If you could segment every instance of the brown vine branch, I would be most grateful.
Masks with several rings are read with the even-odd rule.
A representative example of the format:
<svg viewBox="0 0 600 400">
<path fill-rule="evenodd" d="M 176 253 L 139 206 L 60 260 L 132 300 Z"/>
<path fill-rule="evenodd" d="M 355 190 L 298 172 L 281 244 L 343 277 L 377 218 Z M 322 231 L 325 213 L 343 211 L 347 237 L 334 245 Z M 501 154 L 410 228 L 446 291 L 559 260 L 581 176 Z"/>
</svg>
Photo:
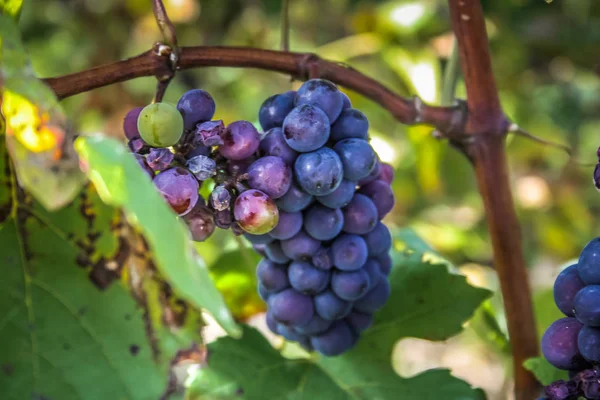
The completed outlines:
<svg viewBox="0 0 600 400">
<path fill-rule="evenodd" d="M 462 144 L 462 151 L 472 160 L 479 189 L 483 202 L 494 254 L 494 260 L 501 287 L 512 350 L 516 400 L 532 400 L 539 394 L 539 387 L 533 375 L 523 368 L 523 361 L 538 354 L 538 344 L 527 271 L 523 255 L 520 226 L 516 214 L 510 184 L 505 151 L 505 139 L 510 125 L 502 109 L 492 69 L 483 11 L 479 0 L 449 0 L 453 29 L 456 36 L 467 94 L 468 119 L 465 126 L 465 133 L 473 139 Z"/>
</svg>

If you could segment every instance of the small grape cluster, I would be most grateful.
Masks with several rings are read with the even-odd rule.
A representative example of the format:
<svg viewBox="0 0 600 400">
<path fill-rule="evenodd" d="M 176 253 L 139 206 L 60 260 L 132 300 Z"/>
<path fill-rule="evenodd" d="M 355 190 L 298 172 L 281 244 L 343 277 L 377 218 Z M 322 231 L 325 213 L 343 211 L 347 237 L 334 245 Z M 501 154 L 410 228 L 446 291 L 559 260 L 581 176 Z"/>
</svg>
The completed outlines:
<svg viewBox="0 0 600 400">
<path fill-rule="evenodd" d="M 389 252 L 392 242 L 389 230 L 380 221 L 394 206 L 394 196 L 390 185 L 393 179 L 393 167 L 380 161 L 368 141 L 368 120 L 363 113 L 351 107 L 350 99 L 328 80 L 314 79 L 303 84 L 297 92 L 291 91 L 270 97 L 260 107 L 259 120 L 265 133 L 261 135 L 249 121 L 236 121 L 226 127 L 222 121 L 213 119 L 216 104 L 207 92 L 198 89 L 186 92 L 175 107 L 165 103 L 158 103 L 129 111 L 123 125 L 131 151 L 175 212 L 188 224 L 193 240 L 202 241 L 209 237 L 217 226 L 244 235 L 264 258 L 258 265 L 259 293 L 268 304 L 267 323 L 272 331 L 311 350 L 327 355 L 338 355 L 352 347 L 361 333 L 371 325 L 374 312 L 383 306 L 390 294 L 388 279 L 392 262 Z M 215 185 L 206 201 L 199 194 L 200 186 L 210 179 Z"/>
<path fill-rule="evenodd" d="M 600 384 L 598 384 L 598 373 L 595 366 L 600 364 L 600 238 L 596 238 L 587 244 L 582 251 L 577 264 L 572 265 L 562 271 L 558 276 L 554 285 L 554 299 L 557 306 L 566 317 L 556 321 L 548 327 L 542 339 L 542 351 L 544 356 L 551 364 L 560 369 L 569 370 L 576 380 L 572 380 L 568 382 L 559 381 L 545 388 L 550 400 L 576 399 L 580 396 L 584 396 L 589 399 L 600 399 Z M 593 381 L 591 377 L 592 371 L 596 379 L 596 385 L 587 384 Z"/>
</svg>

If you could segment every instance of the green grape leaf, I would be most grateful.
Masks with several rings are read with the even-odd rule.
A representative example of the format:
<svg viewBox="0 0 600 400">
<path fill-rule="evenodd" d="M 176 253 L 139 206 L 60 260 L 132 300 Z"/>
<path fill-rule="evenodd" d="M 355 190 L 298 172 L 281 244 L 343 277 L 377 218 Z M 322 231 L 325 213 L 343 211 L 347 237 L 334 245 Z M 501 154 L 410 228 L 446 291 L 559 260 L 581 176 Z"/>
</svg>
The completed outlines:
<svg viewBox="0 0 600 400">
<path fill-rule="evenodd" d="M 448 272 L 450 265 L 410 231 L 395 233 L 393 256 L 395 263 L 390 278 L 392 294 L 387 305 L 376 314 L 373 326 L 363 334 L 355 348 L 338 357 L 316 357 L 309 359 L 285 359 L 257 332 L 247 327 L 242 339 L 224 338 L 210 345 L 208 366 L 197 371 L 197 375 L 189 381 L 188 400 L 244 398 L 249 399 L 306 399 L 310 398 L 343 399 L 397 399 L 399 395 L 405 400 L 450 399 L 485 399 L 483 392 L 450 375 L 449 371 L 441 369 L 430 370 L 411 378 L 400 377 L 394 372 L 391 362 L 392 349 L 399 339 L 409 337 L 443 340 L 461 331 L 463 324 L 490 294 L 487 290 L 472 287 L 467 284 L 465 277 Z"/>
<path fill-rule="evenodd" d="M 558 369 L 549 363 L 545 358 L 541 357 L 535 357 L 527 360 L 523 363 L 523 366 L 534 374 L 536 378 L 540 383 L 544 385 L 548 385 L 555 381 L 560 380 L 568 380 L 568 372 L 563 370 Z"/>
<path fill-rule="evenodd" d="M 195 306 L 203 308 L 212 314 L 220 325 L 231 335 L 239 337 L 241 333 L 226 306 L 222 296 L 216 288 L 203 261 L 194 250 L 188 229 L 181 221 L 177 220 L 173 212 L 152 184 L 131 153 L 118 141 L 100 136 L 78 138 L 75 144 L 76 149 L 87 167 L 89 176 L 103 200 L 109 204 L 123 208 L 126 212 L 129 220 L 140 229 L 148 243 L 159 271 L 180 296 Z"/>
<path fill-rule="evenodd" d="M 85 178 L 79 168 L 77 156 L 73 150 L 73 133 L 68 125 L 65 115 L 52 90 L 43 82 L 34 76 L 16 24 L 9 16 L 0 13 L 0 87 L 2 122 L 7 146 L 14 163 L 19 184 L 35 197 L 45 207 L 52 210 L 57 209 L 71 202 L 84 184 Z"/>
<path fill-rule="evenodd" d="M 9 16 L 16 20 L 20 19 L 19 18 L 23 3 L 23 0 L 0 0 L 0 14 L 4 14 Z"/>
</svg>

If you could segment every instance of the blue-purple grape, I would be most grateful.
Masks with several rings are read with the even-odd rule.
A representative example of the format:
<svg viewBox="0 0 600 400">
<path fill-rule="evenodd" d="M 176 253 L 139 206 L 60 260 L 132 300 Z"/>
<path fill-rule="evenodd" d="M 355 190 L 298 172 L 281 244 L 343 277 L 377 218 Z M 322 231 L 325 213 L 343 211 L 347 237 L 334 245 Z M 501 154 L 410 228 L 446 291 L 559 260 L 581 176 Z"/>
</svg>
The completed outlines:
<svg viewBox="0 0 600 400">
<path fill-rule="evenodd" d="M 199 156 L 204 156 L 208 157 L 210 154 L 211 149 L 201 144 L 197 144 L 199 145 L 194 145 L 185 155 L 186 160 Z"/>
<path fill-rule="evenodd" d="M 552 383 L 545 388 L 545 392 L 550 398 L 546 400 L 575 400 L 580 396 L 576 396 L 580 393 L 579 392 L 576 385 L 570 381 L 559 380 Z"/>
<path fill-rule="evenodd" d="M 324 111 L 330 124 L 334 123 L 340 114 L 343 106 L 344 100 L 342 94 L 332 82 L 322 79 L 312 79 L 305 82 L 298 90 L 296 96 L 296 105 L 310 105 L 315 106 Z"/>
<path fill-rule="evenodd" d="M 587 285 L 591 285 L 600 284 L 600 238 L 595 238 L 586 245 L 582 251 L 579 259 L 578 266 L 579 274 L 583 282 Z"/>
<path fill-rule="evenodd" d="M 356 182 L 347 180 L 343 180 L 340 184 L 334 191 L 329 194 L 322 196 L 317 196 L 315 197 L 318 202 L 330 208 L 341 208 L 346 206 L 352 199 L 355 193 L 356 186 Z"/>
<path fill-rule="evenodd" d="M 215 121 L 208 121 L 200 123 L 196 125 L 194 133 L 195 135 L 194 140 L 194 144 L 198 145 L 202 145 L 208 148 L 215 146 L 221 145 L 224 143 L 221 136 L 224 132 L 225 128 L 224 124 L 222 120 L 217 120 Z"/>
<path fill-rule="evenodd" d="M 376 180 L 362 187 L 358 192 L 367 196 L 368 196 L 376 207 L 378 212 L 378 217 L 380 220 L 391 211 L 395 203 L 394 195 L 390 185 L 381 180 Z"/>
<path fill-rule="evenodd" d="M 216 162 L 211 158 L 203 155 L 199 155 L 194 157 L 189 158 L 186 163 L 186 166 L 189 170 L 198 180 L 203 181 L 209 179 L 216 174 L 216 168 L 217 170 Z"/>
<path fill-rule="evenodd" d="M 165 170 L 154 177 L 153 182 L 157 188 L 171 207 L 178 215 L 182 216 L 191 211 L 198 201 L 199 197 L 199 187 L 198 182 L 194 176 L 186 169 L 180 167 L 176 167 Z"/>
<path fill-rule="evenodd" d="M 234 206 L 234 217 L 241 229 L 249 233 L 257 235 L 268 233 L 277 225 L 279 216 L 277 207 L 272 199 L 264 193 L 258 190 L 250 189 L 240 194 L 236 199 Z"/>
<path fill-rule="evenodd" d="M 386 277 L 390 275 L 393 265 L 393 261 L 389 253 L 384 253 L 375 258 L 378 261 L 381 272 Z"/>
<path fill-rule="evenodd" d="M 259 263 L 257 269 L 256 274 L 259 281 L 266 291 L 271 292 L 278 292 L 290 286 L 288 275 L 287 266 L 284 264 L 277 264 L 267 259 L 262 259 Z"/>
<path fill-rule="evenodd" d="M 213 190 L 210 196 L 210 204 L 214 209 L 218 211 L 222 211 L 226 210 L 230 207 L 231 199 L 231 194 L 227 188 L 223 185 L 217 185 Z"/>
<path fill-rule="evenodd" d="M 378 220 L 378 212 L 376 207 L 372 201 L 367 196 L 360 194 L 356 194 L 347 206 L 343 209 L 344 219 L 344 224 L 343 231 L 350 233 L 363 235 L 369 233 L 377 226 Z"/>
<path fill-rule="evenodd" d="M 380 279 L 379 283 L 370 289 L 367 294 L 355 302 L 354 305 L 355 310 L 365 313 L 373 313 L 383 307 L 389 298 L 391 289 L 387 280 L 385 279 Z"/>
<path fill-rule="evenodd" d="M 580 331 L 577 337 L 577 347 L 581 354 L 586 360 L 597 363 L 600 362 L 600 329 L 598 328 L 587 326 L 583 326 Z"/>
<path fill-rule="evenodd" d="M 574 312 L 577 319 L 582 323 L 589 326 L 600 327 L 600 285 L 589 285 L 591 286 L 586 286 L 579 291 L 574 298 Z"/>
<path fill-rule="evenodd" d="M 336 143 L 333 149 L 338 155 L 342 163 L 344 170 L 344 178 L 353 181 L 357 181 L 368 176 L 369 174 L 375 166 L 377 161 L 376 155 L 371 146 L 367 141 L 360 139 L 355 139 L 351 138 L 342 140 Z"/>
<path fill-rule="evenodd" d="M 381 172 L 382 164 L 380 161 L 376 161 L 375 165 L 369 174 L 365 177 L 358 181 L 358 185 L 362 187 L 363 186 L 367 185 L 367 184 L 379 179 L 380 177 Z"/>
<path fill-rule="evenodd" d="M 264 101 L 259 110 L 259 120 L 262 127 L 266 131 L 276 127 L 281 127 L 285 118 L 295 106 L 296 91 L 289 91 L 284 93 L 271 96 Z"/>
<path fill-rule="evenodd" d="M 280 241 L 276 240 L 276 241 L 270 243 L 266 245 L 265 250 L 268 258 L 274 262 L 283 264 L 288 263 L 291 259 L 283 252 Z"/>
<path fill-rule="evenodd" d="M 279 335 L 283 336 L 286 340 L 291 341 L 300 342 L 304 340 L 302 339 L 305 339 L 304 335 L 299 334 L 295 329 L 290 326 L 285 325 L 283 324 L 279 324 L 277 328 L 277 331 Z"/>
<path fill-rule="evenodd" d="M 360 269 L 364 265 L 367 260 L 368 254 L 367 246 L 365 242 L 361 237 L 356 235 L 345 234 L 339 236 L 333 241 L 332 246 L 333 263 L 338 269 L 346 271 L 351 271 Z"/>
<path fill-rule="evenodd" d="M 163 171 L 169 168 L 174 158 L 174 154 L 170 150 L 166 148 L 151 148 L 146 158 L 147 163 L 153 170 L 158 172 Z"/>
<path fill-rule="evenodd" d="M 279 157 L 288 165 L 292 166 L 298 155 L 298 153 L 288 145 L 285 139 L 281 128 L 272 128 L 267 132 L 265 137 L 260 141 L 260 150 L 264 156 L 274 156 Z"/>
<path fill-rule="evenodd" d="M 269 309 L 272 313 L 275 320 L 281 324 L 295 326 L 301 326 L 307 324 L 312 318 L 314 314 L 314 308 L 312 298 L 296 291 L 292 289 L 286 289 L 270 296 L 268 302 Z"/>
<path fill-rule="evenodd" d="M 313 196 L 303 190 L 294 183 L 292 183 L 287 193 L 280 198 L 276 199 L 276 203 L 280 210 L 287 212 L 296 212 L 304 210 L 305 208 L 313 202 Z"/>
<path fill-rule="evenodd" d="M 342 97 L 343 103 L 342 110 L 344 110 L 352 107 L 351 101 L 348 95 L 343 92 L 340 91 L 340 93 Z"/>
<path fill-rule="evenodd" d="M 550 325 L 544 334 L 541 343 L 542 353 L 549 363 L 560 369 L 569 370 L 581 369 L 587 364 L 578 349 L 578 336 L 583 326 L 577 319 L 569 317 L 557 320 Z"/>
<path fill-rule="evenodd" d="M 251 188 L 259 190 L 265 193 L 274 199 L 281 197 L 288 191 L 292 182 L 292 170 L 281 158 L 273 156 L 268 156 L 260 158 L 248 167 L 248 183 Z"/>
<path fill-rule="evenodd" d="M 330 290 L 327 290 L 314 296 L 314 309 L 316 314 L 325 320 L 332 321 L 342 319 L 350 313 L 352 309 L 353 303 L 341 299 Z"/>
<path fill-rule="evenodd" d="M 342 181 L 344 172 L 342 164 L 337 154 L 332 150 L 328 148 L 321 148 L 313 152 L 301 154 L 296 160 L 294 167 L 294 171 L 296 180 L 304 191 L 315 196 L 324 196 L 331 193 L 336 190 Z"/>
<path fill-rule="evenodd" d="M 194 207 L 194 209 L 187 214 L 183 216 L 183 218 L 188 227 L 194 241 L 198 242 L 202 242 L 212 235 L 215 229 L 215 224 L 214 217 L 210 209 L 202 205 Z"/>
<path fill-rule="evenodd" d="M 198 123 L 211 120 L 215 113 L 216 109 L 216 105 L 211 95 L 206 91 L 199 89 L 195 89 L 185 92 L 178 101 L 177 108 L 183 117 L 184 124 L 184 128 L 188 130 L 194 129 Z"/>
<path fill-rule="evenodd" d="M 302 228 L 303 224 L 303 217 L 301 212 L 295 212 L 289 213 L 281 211 L 279 213 L 279 221 L 277 225 L 270 231 L 269 235 L 276 239 L 282 240 L 286 240 L 291 238 L 297 234 Z"/>
<path fill-rule="evenodd" d="M 375 228 L 370 232 L 363 236 L 363 238 L 367 245 L 369 257 L 375 257 L 379 255 L 389 251 L 391 247 L 392 243 L 392 238 L 389 230 L 382 222 L 378 222 Z"/>
<path fill-rule="evenodd" d="M 308 105 L 300 105 L 292 110 L 284 120 L 282 129 L 285 141 L 294 150 L 300 152 L 310 152 L 320 148 L 328 141 L 330 134 L 330 125 L 326 114 L 319 108 Z"/>
<path fill-rule="evenodd" d="M 304 220 L 304 228 L 309 235 L 318 240 L 324 241 L 331 240 L 338 236 L 342 229 L 344 222 L 342 211 L 339 209 L 333 209 L 317 204 L 315 204 L 308 209 L 305 213 Z"/>
<path fill-rule="evenodd" d="M 331 248 L 327 247 L 322 247 L 312 256 L 312 264 L 316 267 L 321 269 L 328 270 L 333 267 L 333 257 L 332 253 Z"/>
<path fill-rule="evenodd" d="M 367 118 L 361 111 L 351 108 L 343 110 L 338 118 L 331 128 L 330 139 L 337 142 L 344 139 L 353 138 L 366 140 L 368 136 L 369 123 Z"/>
<path fill-rule="evenodd" d="M 137 126 L 137 122 L 139 115 L 143 109 L 143 107 L 138 107 L 129 111 L 126 115 L 123 122 L 123 128 L 125 135 L 128 140 L 132 140 L 136 138 L 140 137 L 139 131 Z"/>
<path fill-rule="evenodd" d="M 369 258 L 361 269 L 364 269 L 369 277 L 369 282 L 370 284 L 369 289 L 373 287 L 378 284 L 381 279 L 385 279 L 383 274 L 382 274 L 380 265 L 377 260 L 373 258 Z"/>
<path fill-rule="evenodd" d="M 363 267 L 354 271 L 342 271 L 338 270 L 334 271 L 331 277 L 331 287 L 334 293 L 343 300 L 352 301 L 358 300 L 365 295 L 371 286 L 369 275 Z"/>
<path fill-rule="evenodd" d="M 273 242 L 275 239 L 268 234 L 256 235 L 254 235 L 249 233 L 245 233 L 244 236 L 250 243 L 255 244 L 263 244 L 265 245 Z"/>
<path fill-rule="evenodd" d="M 287 240 L 281 241 L 281 248 L 286 256 L 293 260 L 310 260 L 312 257 L 321 246 L 321 242 L 309 236 L 306 232 L 302 230 L 293 237 Z"/>
<path fill-rule="evenodd" d="M 257 286 L 257 288 L 259 295 L 264 302 L 267 302 L 269 297 L 273 293 L 271 293 L 259 282 Z M 267 325 L 269 325 L 269 317 L 270 313 L 267 313 Z M 275 330 L 274 333 L 276 333 Z"/>
<path fill-rule="evenodd" d="M 371 326 L 373 322 L 373 315 L 369 314 L 361 313 L 356 311 L 352 311 L 345 319 L 345 320 L 357 335 L 361 334 Z"/>
<path fill-rule="evenodd" d="M 579 275 L 577 264 L 574 264 L 563 270 L 555 280 L 553 292 L 556 305 L 566 316 L 575 316 L 574 311 L 574 299 L 578 292 L 585 287 L 585 283 L 581 279 Z"/>
<path fill-rule="evenodd" d="M 267 312 L 266 315 L 266 324 L 270 331 L 271 330 L 274 334 L 278 334 L 279 323 L 276 321 L 271 312 Z M 260 293 L 260 288 L 259 291 Z"/>
<path fill-rule="evenodd" d="M 310 336 L 322 333 L 329 329 L 332 325 L 332 321 L 325 320 L 317 315 L 314 315 L 312 319 L 305 325 L 297 327 L 296 330 L 299 333 L 303 335 L 308 335 Z"/>
<path fill-rule="evenodd" d="M 222 135 L 223 144 L 219 146 L 219 152 L 226 158 L 230 160 L 242 160 L 247 158 L 257 151 L 260 143 L 260 137 L 258 132 L 254 126 L 250 122 L 244 121 L 237 121 L 228 125 Z"/>
<path fill-rule="evenodd" d="M 387 183 L 391 185 L 393 181 L 394 177 L 394 171 L 393 167 L 389 164 L 385 163 L 381 163 L 379 178 L 380 179 Z"/>
<path fill-rule="evenodd" d="M 328 331 L 321 334 L 311 337 L 311 343 L 314 349 L 320 353 L 327 356 L 336 356 L 341 354 L 353 347 L 356 343 L 358 338 L 346 322 L 342 321 L 336 321 Z"/>
<path fill-rule="evenodd" d="M 289 265 L 288 274 L 288 278 L 291 286 L 296 290 L 304 294 L 313 295 L 321 292 L 326 289 L 329 284 L 330 278 L 330 272 L 325 270 L 314 267 L 310 262 L 300 261 L 294 261 Z"/>
</svg>

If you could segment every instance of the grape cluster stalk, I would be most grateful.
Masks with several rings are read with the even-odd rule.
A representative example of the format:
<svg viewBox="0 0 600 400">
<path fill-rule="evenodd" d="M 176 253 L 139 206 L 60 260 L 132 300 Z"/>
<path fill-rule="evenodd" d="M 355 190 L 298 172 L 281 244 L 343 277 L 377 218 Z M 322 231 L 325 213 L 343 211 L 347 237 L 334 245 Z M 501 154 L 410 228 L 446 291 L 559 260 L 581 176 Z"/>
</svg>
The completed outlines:
<svg viewBox="0 0 600 400">
<path fill-rule="evenodd" d="M 385 304 L 390 295 L 389 275 L 393 264 L 389 253 L 392 243 L 391 233 L 381 221 L 392 209 L 395 201 L 391 186 L 394 168 L 380 161 L 369 142 L 369 122 L 364 114 L 351 106 L 349 98 L 332 83 L 321 78 L 306 81 L 297 91 L 286 92 L 269 97 L 259 108 L 259 122 L 265 133 L 259 133 L 251 122 L 237 121 L 225 126 L 221 120 L 212 120 L 216 109 L 214 100 L 207 92 L 197 89 L 185 93 L 175 107 L 165 103 L 158 103 L 129 111 L 123 125 L 131 151 L 171 207 L 187 224 L 194 240 L 203 241 L 211 235 L 216 227 L 232 230 L 237 235 L 243 234 L 263 258 L 257 266 L 258 292 L 268 306 L 265 322 L 273 332 L 308 349 L 332 357 L 353 348 L 362 332 L 372 325 L 373 314 Z M 214 181 L 214 187 L 206 200 L 198 193 L 205 181 Z"/>
<path fill-rule="evenodd" d="M 600 399 L 600 334 L 600 238 L 596 238 L 587 244 L 581 252 L 578 262 L 564 269 L 557 277 L 554 286 L 554 299 L 557 306 L 565 316 L 551 324 L 543 335 L 542 342 L 542 351 L 545 358 L 556 367 L 570 372 L 571 379 L 567 381 L 559 380 L 545 388 L 546 396 L 542 399 L 555 400 Z"/>
</svg>

